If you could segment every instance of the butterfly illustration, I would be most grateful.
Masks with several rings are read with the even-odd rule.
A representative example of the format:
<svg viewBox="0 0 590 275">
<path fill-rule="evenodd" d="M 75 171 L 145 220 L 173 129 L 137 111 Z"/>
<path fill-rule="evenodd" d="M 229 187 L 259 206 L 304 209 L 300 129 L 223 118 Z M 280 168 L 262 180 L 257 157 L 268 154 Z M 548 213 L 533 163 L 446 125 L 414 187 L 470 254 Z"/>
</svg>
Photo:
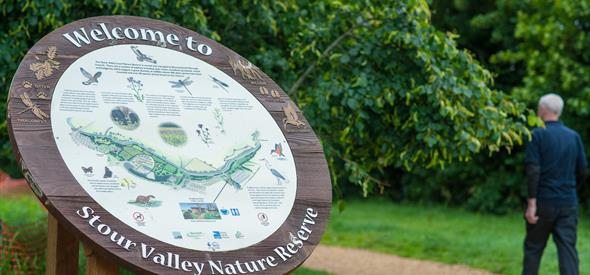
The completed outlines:
<svg viewBox="0 0 590 275">
<path fill-rule="evenodd" d="M 168 82 L 174 85 L 170 86 L 173 88 L 177 88 L 184 87 L 187 92 L 192 96 L 192 94 L 189 90 L 187 86 L 189 86 L 194 82 L 188 78 L 190 77 L 186 77 L 184 80 L 180 80 L 180 79 L 176 81 L 170 81 Z"/>
<path fill-rule="evenodd" d="M 132 51 L 134 52 L 136 56 L 138 61 L 143 62 L 145 61 L 148 62 L 155 64 L 157 63 L 156 60 L 153 59 L 140 51 L 137 46 L 131 46 Z"/>
<path fill-rule="evenodd" d="M 42 111 L 37 104 L 33 103 L 31 99 L 28 94 L 25 91 L 20 97 L 22 102 L 27 106 L 27 108 L 19 113 L 20 114 L 21 114 L 29 110 L 31 110 L 35 116 L 42 120 L 49 118 L 49 115 Z"/>
<path fill-rule="evenodd" d="M 82 169 L 85 174 L 92 173 L 93 173 L 93 168 L 92 166 L 88 167 L 81 166 Z"/>
<path fill-rule="evenodd" d="M 82 84 L 87 85 L 89 85 L 93 83 L 98 83 L 98 79 L 102 74 L 102 72 L 97 72 L 93 75 L 84 69 L 85 68 L 80 67 L 80 70 L 83 76 L 87 78 L 87 80 L 82 82 Z"/>
<path fill-rule="evenodd" d="M 229 85 L 216 78 L 212 76 L 209 77 L 213 80 L 214 84 L 215 83 L 225 91 L 228 92 L 227 87 L 228 89 Z"/>
</svg>

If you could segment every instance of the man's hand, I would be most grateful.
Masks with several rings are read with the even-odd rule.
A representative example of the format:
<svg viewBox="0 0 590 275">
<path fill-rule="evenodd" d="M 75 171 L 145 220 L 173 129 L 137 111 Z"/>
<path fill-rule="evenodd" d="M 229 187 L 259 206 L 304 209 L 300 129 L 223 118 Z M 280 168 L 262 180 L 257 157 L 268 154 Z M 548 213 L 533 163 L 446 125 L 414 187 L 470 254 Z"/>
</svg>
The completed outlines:
<svg viewBox="0 0 590 275">
<path fill-rule="evenodd" d="M 528 204 L 527 209 L 525 213 L 525 217 L 528 223 L 531 224 L 536 224 L 539 218 L 536 213 L 537 211 L 536 199 L 534 198 L 529 198 L 528 200 Z"/>
</svg>

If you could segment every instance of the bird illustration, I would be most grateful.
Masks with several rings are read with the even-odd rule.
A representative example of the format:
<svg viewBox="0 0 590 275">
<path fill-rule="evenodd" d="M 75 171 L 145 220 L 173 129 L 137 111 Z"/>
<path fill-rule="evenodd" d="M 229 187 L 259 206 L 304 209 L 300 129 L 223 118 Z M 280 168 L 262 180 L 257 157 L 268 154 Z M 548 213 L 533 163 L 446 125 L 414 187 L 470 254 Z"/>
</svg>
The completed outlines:
<svg viewBox="0 0 590 275">
<path fill-rule="evenodd" d="M 131 46 L 132 51 L 134 52 L 136 56 L 138 61 L 143 62 L 145 61 L 148 62 L 155 64 L 157 63 L 156 60 L 153 59 L 140 51 L 137 46 Z"/>
<path fill-rule="evenodd" d="M 87 85 L 89 85 L 93 83 L 98 83 L 98 79 L 102 74 L 102 72 L 97 72 L 93 75 L 84 69 L 85 68 L 80 67 L 80 70 L 83 76 L 87 78 L 87 80 L 82 82 L 82 84 Z"/>
<path fill-rule="evenodd" d="M 188 77 L 187 77 L 183 80 L 180 79 L 176 81 L 169 81 L 169 83 L 174 84 L 170 87 L 175 88 L 177 88 L 184 87 L 187 92 L 192 96 L 192 94 L 188 88 L 187 86 L 189 86 L 194 82 Z"/>
<path fill-rule="evenodd" d="M 228 92 L 227 87 L 228 89 L 229 85 L 214 77 L 210 75 L 210 77 L 213 81 L 215 83 L 225 91 Z"/>
<path fill-rule="evenodd" d="M 287 183 L 290 181 L 282 175 L 279 171 L 273 168 L 272 167 L 270 163 L 267 159 L 261 159 L 265 162 L 265 166 L 277 180 L 278 185 L 279 184 Z"/>
<path fill-rule="evenodd" d="M 285 155 L 283 153 L 282 144 L 280 143 L 276 143 L 274 149 L 271 150 L 271 155 L 274 155 L 278 157 L 285 157 Z"/>
</svg>

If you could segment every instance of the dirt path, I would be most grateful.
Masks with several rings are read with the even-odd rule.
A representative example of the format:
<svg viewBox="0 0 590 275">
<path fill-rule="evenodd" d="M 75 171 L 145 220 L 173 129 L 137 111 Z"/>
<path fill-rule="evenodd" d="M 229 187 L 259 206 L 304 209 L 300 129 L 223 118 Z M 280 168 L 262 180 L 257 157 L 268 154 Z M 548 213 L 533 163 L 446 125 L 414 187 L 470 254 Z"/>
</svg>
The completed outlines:
<svg viewBox="0 0 590 275">
<path fill-rule="evenodd" d="M 417 274 L 426 275 L 489 275 L 494 274 L 487 271 L 479 270 L 460 265 L 451 265 L 427 261 L 404 258 L 397 256 L 363 250 L 319 245 L 314 251 L 312 255 L 304 264 L 304 266 L 311 269 L 324 271 L 339 275 L 356 274 L 380 274 L 413 275 Z"/>
</svg>

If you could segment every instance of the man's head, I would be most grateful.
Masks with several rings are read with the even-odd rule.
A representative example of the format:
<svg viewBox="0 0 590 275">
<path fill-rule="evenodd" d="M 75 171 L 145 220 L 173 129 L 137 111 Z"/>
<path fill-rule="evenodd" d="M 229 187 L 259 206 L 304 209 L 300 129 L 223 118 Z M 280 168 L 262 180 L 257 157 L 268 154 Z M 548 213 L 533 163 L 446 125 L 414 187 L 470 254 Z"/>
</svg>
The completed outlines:
<svg viewBox="0 0 590 275">
<path fill-rule="evenodd" d="M 537 113 L 540 118 L 545 121 L 558 121 L 561 114 L 564 106 L 564 101 L 560 96 L 556 94 L 551 93 L 545 95 L 540 98 L 538 106 L 538 111 Z"/>
</svg>

